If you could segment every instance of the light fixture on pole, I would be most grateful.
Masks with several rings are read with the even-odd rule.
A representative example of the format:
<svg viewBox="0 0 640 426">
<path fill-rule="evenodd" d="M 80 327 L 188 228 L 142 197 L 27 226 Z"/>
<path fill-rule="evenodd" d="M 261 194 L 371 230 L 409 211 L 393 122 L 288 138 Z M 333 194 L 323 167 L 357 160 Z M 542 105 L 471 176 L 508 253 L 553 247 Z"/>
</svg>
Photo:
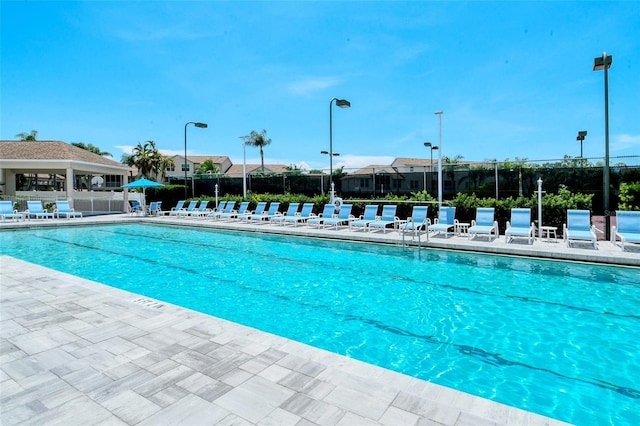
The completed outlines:
<svg viewBox="0 0 640 426">
<path fill-rule="evenodd" d="M 243 199 L 246 199 L 247 188 L 246 173 L 246 141 L 244 136 L 239 136 L 239 138 L 243 140 Z"/>
<path fill-rule="evenodd" d="M 608 71 L 612 64 L 612 56 L 607 54 L 606 52 L 603 52 L 602 56 L 594 58 L 594 62 L 593 71 L 604 70 L 604 86 L 605 120 L 605 157 L 603 174 L 604 186 L 604 204 L 605 226 L 605 236 L 606 240 L 610 240 L 610 215 L 609 208 L 610 182 L 609 159 L 609 124 L 608 101 Z"/>
<path fill-rule="evenodd" d="M 587 134 L 587 131 L 579 131 L 577 136 L 576 140 L 580 142 L 580 159 L 581 167 L 582 167 L 584 159 L 583 154 L 583 142 Z"/>
<path fill-rule="evenodd" d="M 332 188 L 333 183 L 330 179 L 330 186 L 329 184 L 330 193 L 333 201 L 333 186 Z M 319 152 L 324 155 L 329 155 L 329 151 L 323 150 Z M 340 155 L 339 153 L 332 153 L 332 157 L 336 157 Z M 321 192 L 324 194 L 324 188 L 322 184 Z M 330 175 L 331 177 L 331 173 L 330 171 Z"/>
<path fill-rule="evenodd" d="M 332 135 L 332 103 L 335 101 L 336 106 L 343 108 L 349 108 L 351 105 L 349 101 L 344 99 L 339 99 L 334 97 L 330 101 L 330 141 L 329 152 L 328 152 L 330 164 L 329 185 L 331 192 L 331 198 L 330 202 L 333 203 L 334 194 L 333 189 L 332 172 L 333 174 L 333 158 Z"/>
<path fill-rule="evenodd" d="M 425 165 L 423 179 L 424 180 L 423 185 L 424 191 L 427 192 L 428 192 L 427 185 L 426 170 L 426 166 Z M 424 142 L 424 146 L 430 150 L 432 157 L 432 152 L 431 148 L 432 146 L 431 142 Z M 432 159 L 429 165 L 431 168 L 432 163 Z"/>
<path fill-rule="evenodd" d="M 433 151 L 435 150 L 439 150 L 439 146 L 433 146 L 431 142 L 426 142 L 425 141 L 424 146 L 430 149 L 430 153 L 429 176 L 430 176 L 429 189 L 431 188 L 431 180 L 433 165 Z M 425 190 L 426 188 L 426 183 L 425 185 Z"/>
<path fill-rule="evenodd" d="M 440 211 L 442 207 L 443 195 L 442 167 L 442 117 L 443 111 L 437 111 L 433 114 L 438 115 L 439 119 L 439 142 L 438 165 L 438 206 Z"/>
<path fill-rule="evenodd" d="M 192 124 L 199 128 L 206 128 L 209 126 L 205 123 L 199 122 L 194 122 L 190 121 L 185 124 L 184 129 L 184 164 L 182 165 L 182 169 L 185 174 L 185 200 L 188 195 L 187 188 L 187 184 L 189 167 L 187 159 L 187 125 Z M 193 182 L 192 185 L 193 187 Z"/>
</svg>

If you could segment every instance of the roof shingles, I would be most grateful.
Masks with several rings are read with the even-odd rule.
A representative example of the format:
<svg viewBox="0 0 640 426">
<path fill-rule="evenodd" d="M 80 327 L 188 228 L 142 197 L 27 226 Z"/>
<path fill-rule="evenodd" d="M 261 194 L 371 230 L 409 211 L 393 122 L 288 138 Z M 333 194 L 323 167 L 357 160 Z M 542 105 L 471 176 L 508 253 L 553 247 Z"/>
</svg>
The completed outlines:
<svg viewBox="0 0 640 426">
<path fill-rule="evenodd" d="M 0 159 L 25 160 L 70 160 L 101 164 L 105 165 L 127 167 L 122 164 L 94 153 L 61 141 L 0 141 Z"/>
</svg>

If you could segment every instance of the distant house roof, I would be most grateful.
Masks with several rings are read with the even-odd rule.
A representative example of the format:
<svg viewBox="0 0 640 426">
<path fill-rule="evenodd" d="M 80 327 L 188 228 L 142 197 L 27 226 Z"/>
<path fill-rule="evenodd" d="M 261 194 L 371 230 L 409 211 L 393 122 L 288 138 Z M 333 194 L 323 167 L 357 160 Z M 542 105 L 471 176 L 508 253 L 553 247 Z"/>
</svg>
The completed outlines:
<svg viewBox="0 0 640 426">
<path fill-rule="evenodd" d="M 205 161 L 210 160 L 215 164 L 221 164 L 230 159 L 228 156 L 212 156 L 192 155 L 188 155 L 187 158 L 190 162 L 201 164 Z M 184 155 L 179 154 L 174 156 L 175 157 L 184 158 Z"/>
<path fill-rule="evenodd" d="M 86 150 L 61 141 L 12 141 L 2 140 L 0 144 L 0 163 L 1 167 L 16 169 L 22 168 L 32 170 L 48 170 L 64 168 L 72 168 L 78 171 L 86 171 L 94 173 L 117 174 L 126 174 L 133 169 L 123 164 Z"/>
<path fill-rule="evenodd" d="M 210 159 L 213 164 L 218 164 L 223 163 L 230 158 L 225 155 L 190 155 L 186 157 L 195 163 L 201 164 Z"/>
<path fill-rule="evenodd" d="M 394 166 L 426 166 L 428 167 L 432 161 L 430 159 L 410 158 L 395 158 L 391 165 Z M 437 158 L 434 158 L 433 163 L 437 165 Z"/>
<path fill-rule="evenodd" d="M 287 166 L 283 165 L 275 164 L 265 164 L 265 173 L 270 173 L 281 174 L 288 171 Z M 229 176 L 234 177 L 242 176 L 243 172 L 243 164 L 234 164 L 224 173 Z M 246 164 L 246 173 L 251 174 L 262 173 L 262 168 L 261 164 Z"/>
<path fill-rule="evenodd" d="M 370 165 L 363 168 L 356 170 L 348 175 L 371 175 L 374 173 L 378 174 L 382 173 L 389 174 L 395 174 L 399 173 L 391 166 L 387 165 Z"/>
</svg>

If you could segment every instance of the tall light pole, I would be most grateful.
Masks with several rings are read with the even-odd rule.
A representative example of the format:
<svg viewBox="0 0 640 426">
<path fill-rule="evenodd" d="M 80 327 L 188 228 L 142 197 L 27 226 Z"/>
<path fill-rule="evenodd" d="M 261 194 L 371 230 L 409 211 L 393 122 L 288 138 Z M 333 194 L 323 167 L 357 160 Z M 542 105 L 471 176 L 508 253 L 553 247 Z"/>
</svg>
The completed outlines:
<svg viewBox="0 0 640 426">
<path fill-rule="evenodd" d="M 609 203 L 610 187 L 609 158 L 609 124 L 608 101 L 608 70 L 612 64 L 612 56 L 607 54 L 606 52 L 603 52 L 602 56 L 594 58 L 594 62 L 593 71 L 604 70 L 604 92 L 605 114 L 605 158 L 603 174 L 604 186 L 604 204 L 605 226 L 605 236 L 606 240 L 610 240 L 610 222 Z"/>
<path fill-rule="evenodd" d="M 437 111 L 433 114 L 438 115 L 439 119 L 439 142 L 438 165 L 438 200 L 439 212 L 442 207 L 443 195 L 443 191 L 442 168 L 442 117 L 443 111 Z"/>
<path fill-rule="evenodd" d="M 424 142 L 424 146 L 431 151 L 431 161 L 429 166 L 431 167 L 432 165 L 432 146 L 431 142 Z M 424 189 L 428 194 L 427 183 L 426 172 L 426 168 L 425 166 L 424 176 L 424 180 L 423 187 L 424 185 Z"/>
<path fill-rule="evenodd" d="M 579 131 L 577 136 L 576 140 L 580 142 L 580 160 L 581 168 L 583 165 L 583 142 L 587 134 L 587 131 Z"/>
<path fill-rule="evenodd" d="M 187 125 L 192 124 L 199 128 L 206 128 L 209 126 L 205 123 L 199 122 L 194 122 L 190 121 L 185 124 L 184 131 L 184 163 L 182 167 L 185 174 L 185 200 L 188 196 L 187 187 L 187 183 L 188 175 L 187 173 L 189 169 L 187 158 Z M 192 187 L 194 184 L 192 181 Z"/>
<path fill-rule="evenodd" d="M 319 152 L 324 155 L 329 155 L 329 151 L 323 150 Z M 333 188 L 331 188 L 331 180 L 330 183 L 330 188 L 329 186 L 331 196 L 333 197 L 333 193 Z M 332 153 L 331 157 L 336 157 L 340 155 L 339 153 Z M 324 194 L 324 190 L 323 185 L 321 189 L 322 193 L 323 194 Z M 333 198 L 332 199 L 330 202 L 332 202 Z M 331 173 L 330 174 L 331 176 Z"/>
<path fill-rule="evenodd" d="M 330 140 L 329 153 L 328 151 L 330 164 L 329 186 L 331 193 L 331 198 L 330 202 L 333 203 L 333 199 L 334 195 L 332 178 L 333 168 L 332 163 L 333 165 L 333 158 L 332 135 L 332 103 L 335 101 L 336 106 L 343 108 L 349 108 L 351 105 L 349 101 L 344 99 L 339 99 L 334 97 L 330 101 L 330 107 L 329 105 L 330 113 Z"/>
<path fill-rule="evenodd" d="M 246 144 L 245 137 L 243 136 L 239 136 L 239 138 L 243 140 L 243 199 L 246 199 L 247 186 L 246 175 Z"/>
<path fill-rule="evenodd" d="M 430 157 L 429 172 L 430 178 L 429 180 L 431 181 L 432 170 L 433 166 L 433 151 L 435 150 L 439 150 L 439 146 L 433 146 L 431 142 L 426 142 L 425 141 L 424 146 L 430 149 Z M 431 188 L 431 182 L 429 182 L 429 188 Z M 426 188 L 426 182 L 425 184 L 425 190 Z"/>
</svg>

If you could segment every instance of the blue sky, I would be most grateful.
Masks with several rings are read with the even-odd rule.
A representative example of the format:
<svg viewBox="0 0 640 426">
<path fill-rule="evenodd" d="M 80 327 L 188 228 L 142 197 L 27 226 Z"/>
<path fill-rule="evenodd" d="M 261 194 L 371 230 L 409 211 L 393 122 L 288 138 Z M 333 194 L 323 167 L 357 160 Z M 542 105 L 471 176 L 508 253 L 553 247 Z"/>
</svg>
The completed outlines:
<svg viewBox="0 0 640 426">
<path fill-rule="evenodd" d="M 618 2 L 217 2 L 209 1 L 75 2 L 3 1 L 0 6 L 2 46 L 0 139 L 14 139 L 17 133 L 38 130 L 38 139 L 91 143 L 114 154 L 116 161 L 140 141 L 153 140 L 167 155 L 184 151 L 184 126 L 187 121 L 206 121 L 208 129 L 188 128 L 188 153 L 195 155 L 228 155 L 236 163 L 242 163 L 241 135 L 265 128 L 273 143 L 265 148 L 265 162 L 328 169 L 328 158 L 319 153 L 329 147 L 329 101 L 334 97 L 351 100 L 351 109 L 333 109 L 333 150 L 339 154 L 333 166 L 358 167 L 370 164 L 389 164 L 394 157 L 429 157 L 424 141 L 438 142 L 438 118 L 433 111 L 442 110 L 442 156 L 461 155 L 467 160 L 527 158 L 531 160 L 579 156 L 578 130 L 588 130 L 583 152 L 586 157 L 604 157 L 604 72 L 593 72 L 593 59 L 604 51 L 614 56 L 609 81 L 611 156 L 640 155 L 640 1 Z M 259 163 L 258 149 L 248 147 L 247 162 Z"/>
</svg>

